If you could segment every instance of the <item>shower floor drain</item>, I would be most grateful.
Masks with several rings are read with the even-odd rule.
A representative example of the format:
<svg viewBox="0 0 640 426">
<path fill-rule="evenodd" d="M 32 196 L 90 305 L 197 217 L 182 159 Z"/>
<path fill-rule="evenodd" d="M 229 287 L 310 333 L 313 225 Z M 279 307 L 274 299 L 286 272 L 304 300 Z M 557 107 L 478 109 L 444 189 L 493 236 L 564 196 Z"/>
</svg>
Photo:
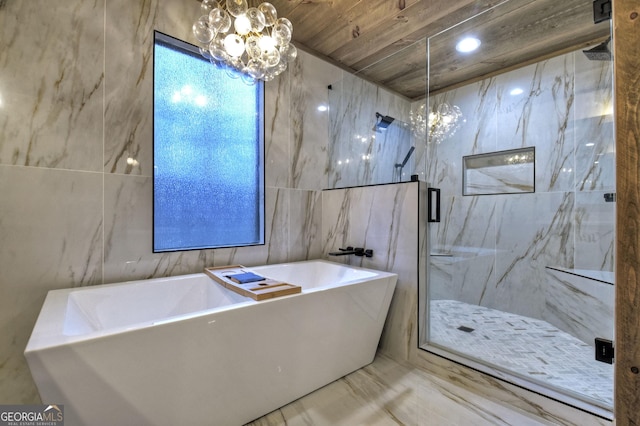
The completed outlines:
<svg viewBox="0 0 640 426">
<path fill-rule="evenodd" d="M 458 329 L 459 330 L 469 333 L 473 331 L 474 331 L 474 329 L 469 327 L 463 326 L 459 326 Z"/>
</svg>

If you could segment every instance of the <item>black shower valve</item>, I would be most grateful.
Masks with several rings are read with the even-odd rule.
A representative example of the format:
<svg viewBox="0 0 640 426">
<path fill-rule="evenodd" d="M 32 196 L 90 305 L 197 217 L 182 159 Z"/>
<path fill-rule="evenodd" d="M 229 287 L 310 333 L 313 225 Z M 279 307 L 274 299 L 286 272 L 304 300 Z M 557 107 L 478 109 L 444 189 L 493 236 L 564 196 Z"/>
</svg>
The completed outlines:
<svg viewBox="0 0 640 426">
<path fill-rule="evenodd" d="M 369 249 L 360 248 L 356 248 L 354 249 L 355 253 L 353 253 L 357 256 L 371 257 L 373 256 L 373 250 Z"/>
<path fill-rule="evenodd" d="M 373 256 L 373 250 L 371 249 L 365 249 L 363 255 L 364 256 L 369 258 Z"/>
<path fill-rule="evenodd" d="M 373 250 L 359 247 L 355 247 L 349 246 L 345 248 L 339 248 L 337 252 L 330 252 L 329 255 L 332 256 L 338 256 L 349 255 L 354 254 L 352 255 L 358 256 L 373 257 Z"/>
</svg>

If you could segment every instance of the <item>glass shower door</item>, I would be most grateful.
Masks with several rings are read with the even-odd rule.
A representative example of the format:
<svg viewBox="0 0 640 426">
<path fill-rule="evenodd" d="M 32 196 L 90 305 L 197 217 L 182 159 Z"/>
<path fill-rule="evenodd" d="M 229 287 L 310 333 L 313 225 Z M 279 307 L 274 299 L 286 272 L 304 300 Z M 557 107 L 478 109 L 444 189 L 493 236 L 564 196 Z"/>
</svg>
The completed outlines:
<svg viewBox="0 0 640 426">
<path fill-rule="evenodd" d="M 426 182 L 439 190 L 440 220 L 428 224 L 429 255 L 427 269 L 426 332 L 421 332 L 422 348 L 609 418 L 613 403 L 613 365 L 595 360 L 595 340 L 613 341 L 615 178 L 615 151 L 612 110 L 612 61 L 593 60 L 580 49 L 460 87 L 429 96 L 427 107 L 434 118 L 442 111 L 458 109 L 462 118 L 453 131 L 433 132 L 427 144 Z M 430 192 L 431 208 L 435 208 L 435 191 Z"/>
</svg>

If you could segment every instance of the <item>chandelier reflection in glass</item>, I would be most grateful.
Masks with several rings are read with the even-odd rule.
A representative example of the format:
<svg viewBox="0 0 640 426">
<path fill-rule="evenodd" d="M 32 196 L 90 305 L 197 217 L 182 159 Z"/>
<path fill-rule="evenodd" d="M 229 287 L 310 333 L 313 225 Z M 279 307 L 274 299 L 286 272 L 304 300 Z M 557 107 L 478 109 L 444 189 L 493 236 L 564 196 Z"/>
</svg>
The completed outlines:
<svg viewBox="0 0 640 426">
<path fill-rule="evenodd" d="M 424 138 L 428 129 L 431 142 L 439 143 L 445 138 L 453 135 L 464 121 L 462 112 L 458 106 L 441 103 L 434 110 L 427 115 L 425 104 L 420 105 L 416 110 L 412 110 L 410 114 L 410 120 L 413 133 L 416 138 Z"/>
<path fill-rule="evenodd" d="M 200 53 L 215 65 L 226 66 L 230 71 L 229 76 L 239 76 L 235 71 L 240 72 L 243 80 L 248 84 L 253 84 L 256 80 L 271 81 L 286 69 L 288 64 L 297 58 L 297 48 L 290 42 L 293 30 L 291 22 L 286 18 L 278 18 L 276 8 L 268 2 L 263 2 L 256 7 L 249 7 L 250 0 L 202 0 L 200 10 L 202 14 L 193 25 L 193 32 L 200 45 Z"/>
</svg>

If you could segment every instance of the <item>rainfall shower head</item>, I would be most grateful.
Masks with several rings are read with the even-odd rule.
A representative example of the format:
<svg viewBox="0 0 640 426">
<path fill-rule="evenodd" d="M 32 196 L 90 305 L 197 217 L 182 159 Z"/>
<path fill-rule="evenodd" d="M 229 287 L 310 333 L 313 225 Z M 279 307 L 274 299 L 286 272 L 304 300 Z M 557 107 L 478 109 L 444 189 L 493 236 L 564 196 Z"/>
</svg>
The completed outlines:
<svg viewBox="0 0 640 426">
<path fill-rule="evenodd" d="M 609 61 L 612 59 L 612 55 L 608 47 L 608 43 L 611 41 L 609 37 L 607 40 L 595 47 L 591 49 L 587 50 L 583 50 L 583 52 L 589 60 L 605 61 Z"/>
<path fill-rule="evenodd" d="M 388 116 L 384 116 L 376 111 L 376 122 L 373 128 L 373 130 L 377 132 L 377 131 L 386 130 L 389 126 L 395 119 L 392 117 Z"/>
</svg>

